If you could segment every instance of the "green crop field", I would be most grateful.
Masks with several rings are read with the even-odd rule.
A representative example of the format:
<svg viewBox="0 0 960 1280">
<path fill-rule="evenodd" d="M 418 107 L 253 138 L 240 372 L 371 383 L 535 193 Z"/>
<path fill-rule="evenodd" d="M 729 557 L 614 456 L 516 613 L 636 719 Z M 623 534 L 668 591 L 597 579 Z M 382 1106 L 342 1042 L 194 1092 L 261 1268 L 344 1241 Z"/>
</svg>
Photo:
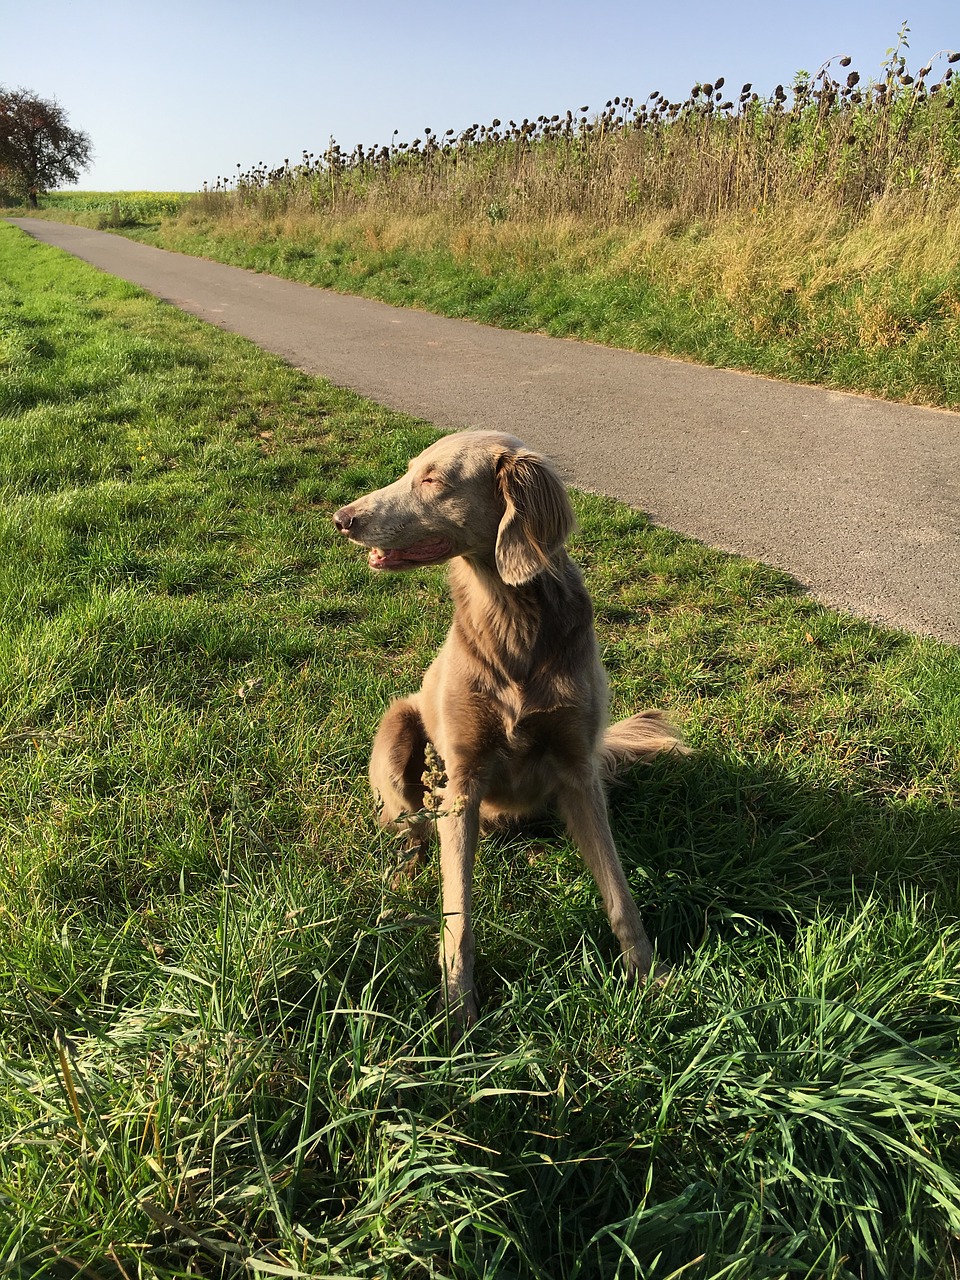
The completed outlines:
<svg viewBox="0 0 960 1280">
<path fill-rule="evenodd" d="M 398 848 L 377 826 L 364 775 L 371 738 L 388 699 L 415 686 L 450 617 L 442 570 L 379 578 L 334 533 L 329 514 L 355 494 L 391 479 L 434 434 L 428 427 L 326 385 L 0 224 L 0 1260 L 18 1277 L 502 1277 L 736 1280 L 954 1276 L 960 1263 L 960 817 L 960 652 L 949 646 L 881 630 L 815 605 L 786 576 L 651 527 L 640 514 L 599 496 L 574 495 L 580 523 L 573 547 L 594 596 L 615 714 L 660 704 L 680 722 L 697 755 L 635 772 L 612 796 L 613 824 L 628 876 L 674 980 L 662 995 L 623 985 L 593 882 L 555 824 L 483 842 L 476 883 L 482 1019 L 459 1044 L 436 1008 L 437 878 L 430 866 L 403 890 L 391 888 Z"/>
<path fill-rule="evenodd" d="M 114 229 L 158 222 L 163 218 L 177 216 L 191 197 L 188 193 L 143 191 L 98 192 L 63 190 L 46 194 L 42 198 L 42 210 L 50 215 L 80 215 L 82 220 L 103 229 Z"/>
</svg>

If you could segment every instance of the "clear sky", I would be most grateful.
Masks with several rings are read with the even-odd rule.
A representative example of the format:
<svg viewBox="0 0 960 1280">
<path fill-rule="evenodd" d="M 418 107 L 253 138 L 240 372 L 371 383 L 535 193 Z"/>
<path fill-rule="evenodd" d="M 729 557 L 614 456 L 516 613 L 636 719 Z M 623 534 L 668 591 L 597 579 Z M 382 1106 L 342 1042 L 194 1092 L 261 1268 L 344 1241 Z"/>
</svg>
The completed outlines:
<svg viewBox="0 0 960 1280">
<path fill-rule="evenodd" d="M 78 184 L 88 190 L 198 190 L 204 182 L 262 161 L 271 165 L 324 149 L 332 135 L 345 148 L 406 139 L 492 120 L 550 115 L 586 105 L 596 112 L 616 94 L 640 101 L 655 90 L 682 100 L 695 82 L 723 77 L 735 94 L 746 80 L 766 94 L 801 68 L 813 72 L 832 55 L 849 54 L 864 78 L 875 76 L 904 19 L 911 25 L 909 64 L 914 71 L 941 47 L 960 48 L 960 0 L 800 0 L 794 3 L 748 3 L 744 0 L 554 0 L 416 1 L 407 5 L 379 0 L 152 0 L 0 0 L 0 83 L 60 100 L 72 124 L 91 135 L 96 160 Z"/>
</svg>

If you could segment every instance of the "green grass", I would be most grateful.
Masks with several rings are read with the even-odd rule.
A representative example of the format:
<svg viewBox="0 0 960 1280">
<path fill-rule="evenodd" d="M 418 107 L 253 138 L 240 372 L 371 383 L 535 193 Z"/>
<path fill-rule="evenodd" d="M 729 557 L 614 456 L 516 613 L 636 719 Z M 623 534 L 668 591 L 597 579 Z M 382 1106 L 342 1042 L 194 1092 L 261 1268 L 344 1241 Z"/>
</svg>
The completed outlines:
<svg viewBox="0 0 960 1280">
<path fill-rule="evenodd" d="M 809 204 L 790 203 L 753 214 L 725 214 L 707 221 L 660 216 L 642 228 L 602 228 L 588 222 L 479 224 L 428 216 L 304 214 L 269 219 L 239 209 L 208 217 L 199 200 L 173 215 L 140 224 L 104 221 L 101 215 L 59 207 L 42 215 L 117 230 L 143 242 L 314 285 L 501 327 L 572 338 L 919 404 L 960 409 L 960 207 L 954 202 L 924 205 L 907 196 L 879 203 L 858 219 Z"/>
<path fill-rule="evenodd" d="M 376 579 L 333 532 L 329 513 L 353 494 L 391 478 L 434 434 L 428 427 L 337 390 L 0 225 L 0 941 L 0 1259 L 18 1276 L 586 1277 L 950 1276 L 960 1259 L 960 981 L 957 974 L 960 735 L 960 654 L 953 648 L 872 628 L 814 605 L 783 575 L 652 528 L 639 513 L 597 496 L 577 495 L 576 551 L 594 595 L 617 716 L 645 704 L 669 707 L 699 754 L 634 775 L 612 795 L 617 841 L 650 930 L 677 972 L 666 996 L 648 996 L 613 977 L 614 946 L 589 876 L 556 826 L 484 843 L 476 882 L 482 1021 L 456 1046 L 436 1010 L 436 869 L 396 894 L 388 888 L 397 848 L 377 827 L 363 775 L 376 720 L 392 694 L 414 688 L 450 617 L 442 571 Z"/>
</svg>

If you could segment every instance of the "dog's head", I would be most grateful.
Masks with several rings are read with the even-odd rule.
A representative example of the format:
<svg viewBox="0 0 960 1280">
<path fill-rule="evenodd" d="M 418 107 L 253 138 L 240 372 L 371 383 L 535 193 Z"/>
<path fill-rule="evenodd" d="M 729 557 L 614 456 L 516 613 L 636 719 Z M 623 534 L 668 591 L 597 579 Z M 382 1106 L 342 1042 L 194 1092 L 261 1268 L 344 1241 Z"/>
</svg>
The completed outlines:
<svg viewBox="0 0 960 1280">
<path fill-rule="evenodd" d="M 492 432 L 466 432 L 444 437 L 413 459 L 406 474 L 398 480 L 343 507 L 332 517 L 338 529 L 353 541 L 369 549 L 369 563 L 375 570 L 397 570 L 438 563 L 460 555 L 494 568 L 506 584 L 518 587 L 555 568 L 575 519 L 565 487 L 548 461 L 509 435 Z"/>
</svg>

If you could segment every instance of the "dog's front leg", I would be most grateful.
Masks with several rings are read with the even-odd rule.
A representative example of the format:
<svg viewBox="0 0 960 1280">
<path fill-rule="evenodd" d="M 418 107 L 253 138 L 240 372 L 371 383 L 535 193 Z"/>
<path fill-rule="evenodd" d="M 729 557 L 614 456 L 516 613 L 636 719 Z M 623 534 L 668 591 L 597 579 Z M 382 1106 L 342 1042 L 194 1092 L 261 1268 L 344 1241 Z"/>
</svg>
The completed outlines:
<svg viewBox="0 0 960 1280">
<path fill-rule="evenodd" d="M 591 778 L 571 780 L 561 789 L 559 806 L 569 832 L 593 875 L 602 896 L 612 929 L 620 944 L 626 973 L 644 978 L 649 974 L 653 961 L 653 949 L 642 922 L 623 870 L 610 828 L 605 794 L 598 772 Z"/>
<path fill-rule="evenodd" d="M 477 1012 L 473 975 L 475 948 L 471 917 L 472 880 L 479 832 L 479 798 L 467 798 L 462 795 L 452 800 L 447 811 L 438 819 L 442 888 L 442 918 L 440 936 L 440 964 L 446 1002 L 451 1015 L 460 1025 L 469 1026 L 476 1020 Z M 448 786 L 446 796 L 456 796 L 456 789 Z"/>
</svg>

